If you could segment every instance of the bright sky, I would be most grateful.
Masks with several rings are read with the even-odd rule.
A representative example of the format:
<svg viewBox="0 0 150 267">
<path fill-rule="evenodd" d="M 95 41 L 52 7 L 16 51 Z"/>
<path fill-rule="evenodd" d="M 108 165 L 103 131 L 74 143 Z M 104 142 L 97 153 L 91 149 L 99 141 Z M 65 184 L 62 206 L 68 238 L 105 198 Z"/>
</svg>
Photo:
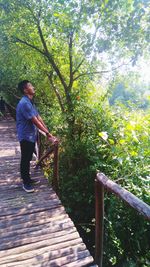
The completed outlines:
<svg viewBox="0 0 150 267">
<path fill-rule="evenodd" d="M 146 83 L 150 83 L 150 60 L 146 61 L 147 60 L 141 60 L 137 66 L 136 68 L 135 66 L 135 70 L 138 70 L 141 77 L 141 80 Z"/>
</svg>

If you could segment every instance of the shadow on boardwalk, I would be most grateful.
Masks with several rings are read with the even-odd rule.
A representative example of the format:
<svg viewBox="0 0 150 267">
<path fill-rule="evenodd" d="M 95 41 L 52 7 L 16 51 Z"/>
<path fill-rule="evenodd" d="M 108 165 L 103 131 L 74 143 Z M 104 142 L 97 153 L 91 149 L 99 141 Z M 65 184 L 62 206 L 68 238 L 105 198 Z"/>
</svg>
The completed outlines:
<svg viewBox="0 0 150 267">
<path fill-rule="evenodd" d="M 8 121 L 0 121 L 0 200 L 1 198 L 0 207 L 0 267 L 29 267 L 34 266 L 38 267 L 55 266 L 66 266 L 70 267 L 87 266 L 93 266 L 93 259 L 79 235 L 73 223 L 66 213 L 65 210 L 56 194 L 48 184 L 41 171 L 42 170 L 32 168 L 32 177 L 38 177 L 40 180 L 40 184 L 35 186 L 35 192 L 28 194 L 23 191 L 20 179 L 19 167 L 20 151 L 19 144 L 16 138 L 15 127 L 14 121 L 10 120 Z"/>
</svg>

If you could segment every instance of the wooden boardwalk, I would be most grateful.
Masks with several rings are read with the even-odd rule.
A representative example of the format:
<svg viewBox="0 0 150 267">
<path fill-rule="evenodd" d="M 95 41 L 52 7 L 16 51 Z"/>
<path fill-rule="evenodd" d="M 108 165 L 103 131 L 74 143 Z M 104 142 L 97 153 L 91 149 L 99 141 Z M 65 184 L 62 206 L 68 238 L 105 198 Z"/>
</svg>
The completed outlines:
<svg viewBox="0 0 150 267">
<path fill-rule="evenodd" d="M 52 266 L 50 267 L 63 266 L 73 267 L 86 266 L 93 266 L 93 259 L 79 235 L 73 223 L 66 213 L 65 210 L 56 194 L 48 184 L 41 171 L 42 170 L 31 169 L 32 177 L 38 177 L 41 183 L 35 186 L 35 192 L 30 194 L 23 191 L 20 179 L 19 166 L 20 153 L 19 144 L 16 138 L 15 127 L 15 122 L 11 120 L 7 121 L 0 121 L 0 267 L 29 267 L 33 266 L 40 267 Z"/>
</svg>

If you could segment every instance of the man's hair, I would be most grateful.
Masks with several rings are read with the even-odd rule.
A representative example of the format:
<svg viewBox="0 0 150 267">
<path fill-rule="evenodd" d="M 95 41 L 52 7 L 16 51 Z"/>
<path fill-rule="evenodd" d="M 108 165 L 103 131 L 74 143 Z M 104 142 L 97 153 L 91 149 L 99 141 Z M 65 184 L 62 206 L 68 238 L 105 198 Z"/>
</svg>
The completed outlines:
<svg viewBox="0 0 150 267">
<path fill-rule="evenodd" d="M 28 82 L 29 84 L 29 81 L 28 80 L 24 80 L 20 82 L 19 81 L 18 88 L 21 92 L 23 94 L 24 94 L 24 90 Z"/>
</svg>

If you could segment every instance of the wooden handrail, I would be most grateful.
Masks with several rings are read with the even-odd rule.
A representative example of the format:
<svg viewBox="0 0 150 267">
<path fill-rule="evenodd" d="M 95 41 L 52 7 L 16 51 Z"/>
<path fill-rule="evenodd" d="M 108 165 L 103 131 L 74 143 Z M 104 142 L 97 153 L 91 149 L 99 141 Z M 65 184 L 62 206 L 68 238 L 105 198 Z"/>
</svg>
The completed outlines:
<svg viewBox="0 0 150 267">
<path fill-rule="evenodd" d="M 16 108 L 6 102 L 5 101 L 5 105 L 10 113 L 10 115 L 14 118 L 12 119 L 16 120 Z"/>
<path fill-rule="evenodd" d="M 39 166 L 44 159 L 48 157 L 48 156 L 54 152 L 54 148 L 52 147 L 50 147 L 44 155 L 39 158 L 37 164 L 36 162 L 36 166 Z"/>
<path fill-rule="evenodd" d="M 97 176 L 97 180 L 107 189 L 115 194 L 130 205 L 130 206 L 136 210 L 141 214 L 147 219 L 150 220 L 150 206 L 145 203 L 133 194 L 111 180 L 106 177 L 103 173 L 98 173 Z"/>
<path fill-rule="evenodd" d="M 42 155 L 42 151 L 41 147 L 42 147 L 41 137 L 42 135 L 47 136 L 41 131 L 39 131 L 38 138 L 38 161 L 36 165 L 37 166 L 39 166 L 42 162 L 45 159 L 51 154 L 53 153 L 54 155 L 54 161 L 53 174 L 52 185 L 56 193 L 59 195 L 59 183 L 58 166 L 58 161 L 59 163 L 58 158 L 58 145 L 54 145 L 50 146 L 44 155 Z"/>
<path fill-rule="evenodd" d="M 95 197 L 96 201 L 95 212 L 96 223 L 95 234 L 95 259 L 96 265 L 97 263 L 99 267 L 102 267 L 103 251 L 103 238 L 104 218 L 104 189 L 106 189 L 111 192 L 118 196 L 119 198 L 123 200 L 127 203 L 129 204 L 129 206 L 133 208 L 142 215 L 148 220 L 150 221 L 150 206 L 145 203 L 137 197 L 111 180 L 106 176 L 102 173 L 98 173 L 96 177 L 95 184 Z"/>
</svg>

